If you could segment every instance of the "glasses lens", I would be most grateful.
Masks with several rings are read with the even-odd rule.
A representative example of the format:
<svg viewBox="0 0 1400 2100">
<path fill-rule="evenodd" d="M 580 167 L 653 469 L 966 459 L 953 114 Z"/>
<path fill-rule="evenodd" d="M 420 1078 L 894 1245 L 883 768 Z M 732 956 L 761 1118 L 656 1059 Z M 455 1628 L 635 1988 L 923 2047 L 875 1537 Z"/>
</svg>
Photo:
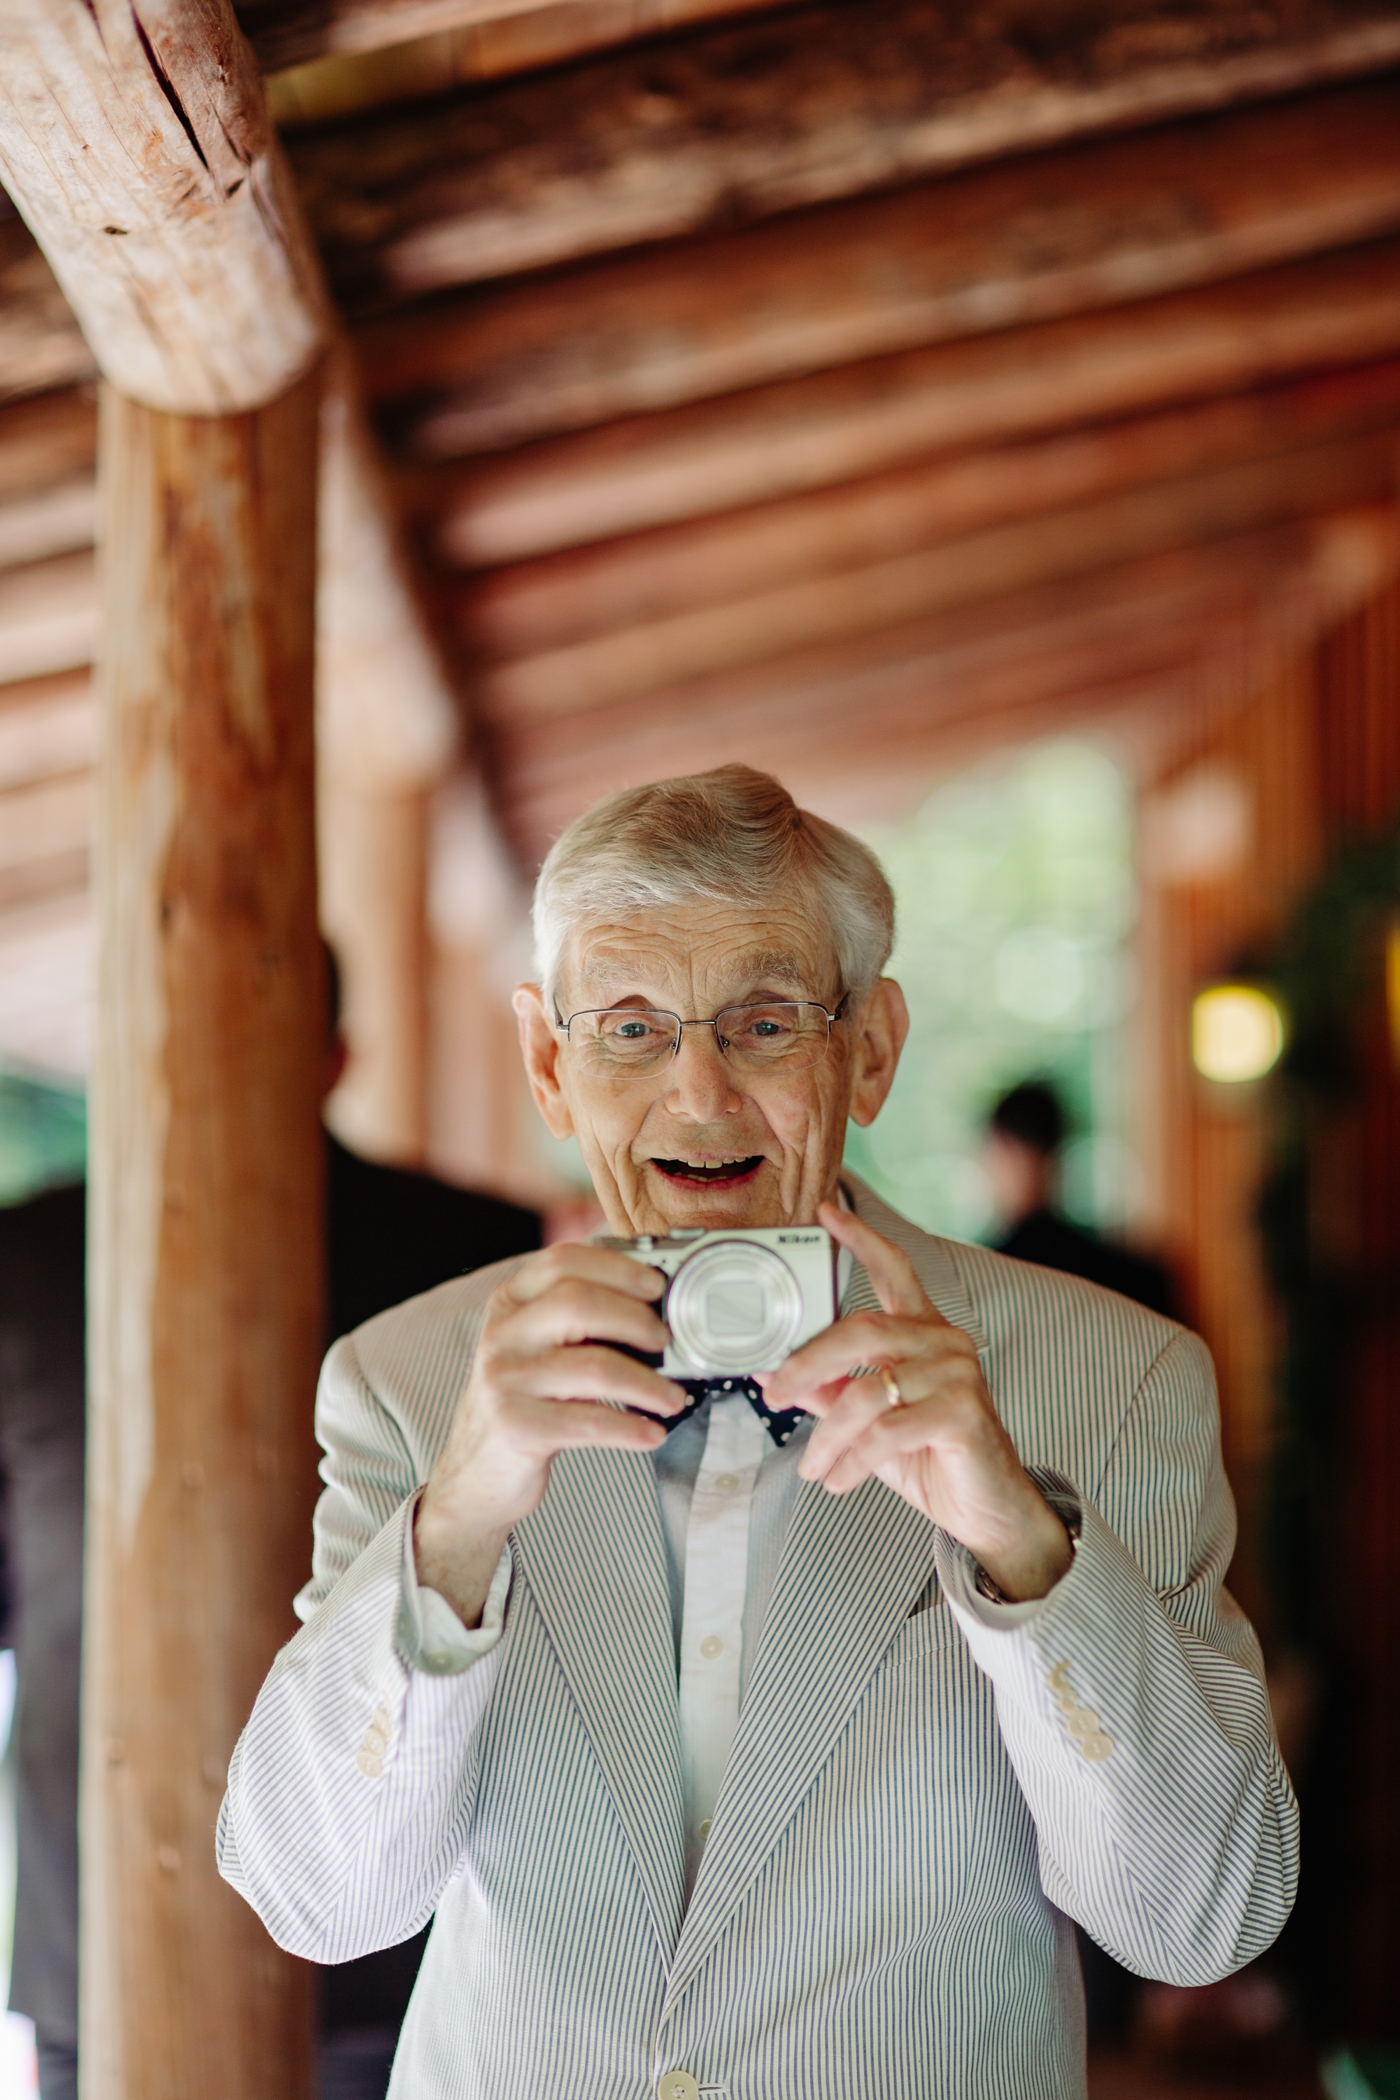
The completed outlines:
<svg viewBox="0 0 1400 2100">
<path fill-rule="evenodd" d="M 588 1068 L 601 1072 L 645 1072 L 660 1066 L 672 1056 L 676 1038 L 675 1017 L 656 1010 L 622 1009 L 574 1015 L 569 1023 L 569 1040 Z"/>
<path fill-rule="evenodd" d="M 789 1070 L 802 1070 L 819 1062 L 827 1050 L 829 1029 L 825 1011 L 814 1004 L 802 1002 L 773 1002 L 726 1009 L 716 1017 L 715 1026 L 725 1053 L 737 1067 L 752 1070 L 780 1066 Z"/>
</svg>

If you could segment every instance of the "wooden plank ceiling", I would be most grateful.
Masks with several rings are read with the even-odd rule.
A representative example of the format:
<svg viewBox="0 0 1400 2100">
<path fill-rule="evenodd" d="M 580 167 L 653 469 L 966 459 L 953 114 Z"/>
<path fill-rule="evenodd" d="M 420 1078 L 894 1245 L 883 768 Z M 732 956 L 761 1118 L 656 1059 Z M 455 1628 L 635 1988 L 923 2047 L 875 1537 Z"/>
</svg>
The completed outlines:
<svg viewBox="0 0 1400 2100">
<path fill-rule="evenodd" d="M 471 742 L 524 868 L 575 810 L 613 784 L 742 755 L 829 802 L 917 782 L 950 752 L 1052 723 L 1186 705 L 1218 666 L 1301 639 L 1374 588 L 1396 564 L 1400 402 L 1400 7 L 1349 0 L 1000 0 L 974 11 L 910 0 L 844 0 L 767 11 L 738 0 L 247 0 L 242 16 L 262 60 L 453 666 Z M 14 216 L 0 219 L 0 986 L 0 1051 L 73 1064 L 82 1048 L 43 1018 L 62 950 L 80 967 L 94 722 L 85 682 L 94 636 L 92 362 L 42 261 Z"/>
</svg>

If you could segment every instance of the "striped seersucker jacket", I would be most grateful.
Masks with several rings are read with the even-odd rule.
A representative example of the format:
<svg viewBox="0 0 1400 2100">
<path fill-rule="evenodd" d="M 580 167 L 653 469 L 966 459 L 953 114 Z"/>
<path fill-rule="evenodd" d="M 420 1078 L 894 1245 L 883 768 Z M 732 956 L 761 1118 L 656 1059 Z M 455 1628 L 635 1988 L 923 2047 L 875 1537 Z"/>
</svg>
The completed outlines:
<svg viewBox="0 0 1400 2100">
<path fill-rule="evenodd" d="M 373 1320 L 329 1354 L 318 1407 L 326 1458 L 305 1627 L 277 1659 L 234 1756 L 219 1834 L 221 1868 L 284 1946 L 315 1961 L 341 1961 L 435 1924 L 395 2064 L 391 2100 L 637 2100 L 671 2089 L 734 2100 L 1068 2100 L 1084 2093 L 1082 2004 L 1071 1918 L 1135 1971 L 1188 1984 L 1216 1978 L 1264 1949 L 1287 1915 L 1296 1871 L 1296 1808 L 1275 1747 L 1254 1635 L 1221 1587 L 1234 1536 L 1207 1352 L 1191 1334 L 1095 1287 L 922 1234 L 852 1182 L 857 1210 L 910 1253 L 935 1304 L 975 1337 L 993 1396 L 1024 1461 L 1078 1498 L 1083 1534 L 1072 1570 L 1041 1604 L 999 1607 L 978 1594 L 969 1557 L 877 1481 L 844 1499 L 802 1486 L 696 1887 L 684 1907 L 676 1662 L 654 1470 L 645 1454 L 564 1454 L 540 1509 L 518 1528 L 504 1635 L 491 1657 L 456 1676 L 406 1666 L 399 1634 L 402 1556 L 412 1500 L 442 1445 L 498 1265 Z M 859 1269 L 845 1303 L 876 1302 Z"/>
</svg>

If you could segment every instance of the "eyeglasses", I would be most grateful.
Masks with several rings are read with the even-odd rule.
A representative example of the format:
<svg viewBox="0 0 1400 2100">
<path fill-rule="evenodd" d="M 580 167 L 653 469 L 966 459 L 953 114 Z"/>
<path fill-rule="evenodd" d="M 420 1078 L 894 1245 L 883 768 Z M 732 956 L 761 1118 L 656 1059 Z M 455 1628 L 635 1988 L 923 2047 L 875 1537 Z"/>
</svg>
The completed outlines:
<svg viewBox="0 0 1400 2100">
<path fill-rule="evenodd" d="M 850 995 L 846 993 L 833 1012 L 812 1001 L 772 1001 L 727 1007 L 708 1020 L 684 1020 L 671 1012 L 633 1007 L 582 1011 L 556 1023 L 587 1072 L 606 1077 L 641 1077 L 662 1069 L 679 1052 L 685 1028 L 713 1028 L 720 1053 L 737 1069 L 750 1073 L 772 1071 L 799 1072 L 817 1065 L 826 1055 L 832 1023 L 842 1018 Z"/>
</svg>

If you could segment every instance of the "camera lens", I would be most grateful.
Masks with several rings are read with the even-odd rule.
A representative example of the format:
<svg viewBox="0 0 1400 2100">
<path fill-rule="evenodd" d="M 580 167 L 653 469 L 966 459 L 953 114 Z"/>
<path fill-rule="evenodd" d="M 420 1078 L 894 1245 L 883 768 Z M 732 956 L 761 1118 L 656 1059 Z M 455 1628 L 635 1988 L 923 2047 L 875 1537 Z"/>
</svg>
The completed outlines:
<svg viewBox="0 0 1400 2100">
<path fill-rule="evenodd" d="M 667 1298 L 666 1316 L 675 1346 L 698 1372 L 745 1373 L 777 1368 L 791 1350 L 801 1325 L 803 1302 L 799 1284 L 786 1263 L 769 1248 L 744 1240 L 712 1241 L 682 1263 L 673 1278 Z"/>
</svg>

